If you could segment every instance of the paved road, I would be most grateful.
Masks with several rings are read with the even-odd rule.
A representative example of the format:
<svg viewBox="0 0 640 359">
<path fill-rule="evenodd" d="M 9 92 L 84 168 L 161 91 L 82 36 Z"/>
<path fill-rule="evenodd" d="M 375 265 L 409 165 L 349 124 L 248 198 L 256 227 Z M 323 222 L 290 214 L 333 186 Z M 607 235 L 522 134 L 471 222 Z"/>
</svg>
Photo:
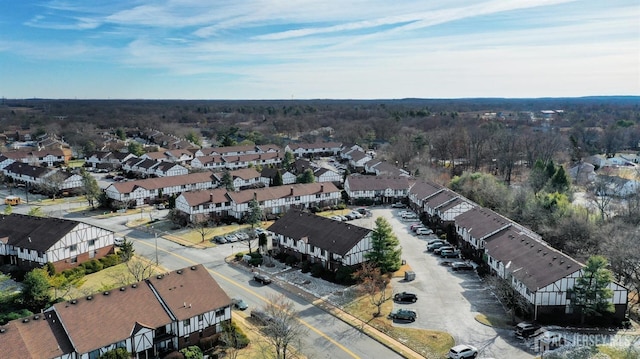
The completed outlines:
<svg viewBox="0 0 640 359">
<path fill-rule="evenodd" d="M 397 308 L 410 308 L 418 312 L 418 320 L 410 324 L 395 324 L 404 326 L 444 331 L 450 333 L 458 344 L 469 344 L 477 347 L 480 352 L 479 357 L 512 358 L 534 358 L 527 353 L 521 343 L 513 338 L 511 330 L 498 330 L 481 324 L 474 319 L 478 313 L 504 315 L 504 310 L 474 272 L 453 273 L 446 267 L 440 264 L 441 260 L 432 254 L 426 252 L 426 239 L 435 236 L 415 236 L 408 228 L 411 222 L 402 222 L 398 214 L 402 210 L 383 209 L 374 209 L 372 218 L 358 220 L 363 227 L 374 228 L 375 217 L 384 217 L 393 227 L 403 249 L 402 257 L 411 267 L 416 274 L 416 280 L 409 282 L 398 280 L 394 283 L 394 292 L 408 291 L 418 294 L 419 300 L 414 304 L 393 304 Z"/>
<path fill-rule="evenodd" d="M 60 209 L 57 205 L 43 208 L 51 215 L 80 220 L 105 228 L 126 236 L 133 241 L 136 252 L 152 261 L 158 260 L 161 265 L 169 270 L 173 270 L 196 264 L 202 264 L 209 269 L 215 279 L 230 297 L 242 297 L 253 308 L 264 306 L 269 296 L 283 294 L 294 302 L 296 308 L 300 313 L 303 324 L 307 327 L 308 333 L 300 344 L 295 346 L 301 349 L 310 358 L 350 359 L 355 358 L 402 358 L 396 353 L 350 326 L 304 300 L 296 295 L 283 290 L 275 285 L 264 286 L 252 281 L 250 273 L 225 263 L 224 258 L 232 254 L 231 246 L 227 244 L 212 248 L 204 249 L 187 248 L 144 231 L 125 227 L 128 221 L 137 218 L 139 214 L 113 217 L 102 219 L 82 217 L 82 213 L 67 213 L 68 209 Z M 25 214 L 28 210 L 28 206 L 21 206 L 17 212 Z M 235 251 L 245 250 L 243 245 L 234 246 Z"/>
</svg>

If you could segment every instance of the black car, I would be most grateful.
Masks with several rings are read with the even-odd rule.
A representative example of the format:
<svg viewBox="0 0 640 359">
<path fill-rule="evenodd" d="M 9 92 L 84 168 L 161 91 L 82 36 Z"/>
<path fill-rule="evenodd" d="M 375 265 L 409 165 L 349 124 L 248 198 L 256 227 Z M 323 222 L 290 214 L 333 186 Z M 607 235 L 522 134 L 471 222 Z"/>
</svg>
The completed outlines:
<svg viewBox="0 0 640 359">
<path fill-rule="evenodd" d="M 273 321 L 273 318 L 265 312 L 257 310 L 252 310 L 250 316 L 252 318 L 256 321 L 260 323 L 262 325 L 266 325 Z"/>
<path fill-rule="evenodd" d="M 269 284 L 272 282 L 271 278 L 263 274 L 255 274 L 253 278 L 255 281 L 264 284 Z"/>
<path fill-rule="evenodd" d="M 401 320 L 406 321 L 413 322 L 416 320 L 417 314 L 416 312 L 412 310 L 403 309 L 399 309 L 389 314 L 389 318 L 395 320 Z"/>
<path fill-rule="evenodd" d="M 455 262 L 451 264 L 451 270 L 454 271 L 469 271 L 474 270 L 474 266 L 472 264 L 465 262 Z"/>
<path fill-rule="evenodd" d="M 417 301 L 417 295 L 413 293 L 403 292 L 399 293 L 396 293 L 392 299 L 396 302 L 411 302 L 413 303 Z"/>
</svg>

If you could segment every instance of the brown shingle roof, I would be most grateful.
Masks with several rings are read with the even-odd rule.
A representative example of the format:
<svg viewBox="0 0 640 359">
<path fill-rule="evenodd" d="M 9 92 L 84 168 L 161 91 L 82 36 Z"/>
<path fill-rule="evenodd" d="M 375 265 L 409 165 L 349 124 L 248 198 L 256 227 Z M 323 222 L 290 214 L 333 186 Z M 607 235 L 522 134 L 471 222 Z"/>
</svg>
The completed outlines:
<svg viewBox="0 0 640 359">
<path fill-rule="evenodd" d="M 436 184 L 431 182 L 425 182 L 421 181 L 416 183 L 410 189 L 409 193 L 414 195 L 421 200 L 430 196 L 440 191 L 445 189 L 445 187 Z"/>
<path fill-rule="evenodd" d="M 196 265 L 191 267 L 169 273 L 162 276 L 150 277 L 147 281 L 154 287 L 168 307 L 178 320 L 184 320 L 206 312 L 225 307 L 230 305 L 231 301 L 227 294 L 223 291 L 204 266 L 200 265 Z"/>
<path fill-rule="evenodd" d="M 101 293 L 95 294 L 90 297 L 82 298 L 73 301 L 57 303 L 54 307 L 72 342 L 79 353 L 85 353 L 125 339 L 130 336 L 137 322 L 149 327 L 156 328 L 171 323 L 171 319 L 154 294 L 148 284 L 141 282 L 136 285 L 136 289 L 132 286 L 122 287 L 126 290 L 113 289 L 107 296 Z"/>
<path fill-rule="evenodd" d="M 135 188 L 140 187 L 149 190 L 164 188 L 168 187 L 199 183 L 212 182 L 212 172 L 199 172 L 185 175 L 174 176 L 155 178 L 124 182 L 110 184 L 120 193 L 131 193 Z"/>
<path fill-rule="evenodd" d="M 65 334 L 59 320 L 54 312 L 47 312 L 43 314 L 33 315 L 29 317 L 12 321 L 8 323 L 4 326 L 0 326 L 5 331 L 0 330 L 0 351 L 2 358 L 19 358 L 48 359 L 60 356 L 73 351 L 72 346 Z"/>
<path fill-rule="evenodd" d="M 410 186 L 409 180 L 405 177 L 372 176 L 351 175 L 347 178 L 349 189 L 352 191 L 382 190 L 388 189 L 397 190 L 408 190 Z"/>
<path fill-rule="evenodd" d="M 322 183 L 294 184 L 289 186 L 282 186 L 262 188 L 228 193 L 228 195 L 232 200 L 238 204 L 250 202 L 256 195 L 258 201 L 263 201 L 294 196 L 301 196 L 313 194 L 339 192 L 339 191 L 331 182 L 325 182 Z"/>
<path fill-rule="evenodd" d="M 455 219 L 456 226 L 466 228 L 471 234 L 475 238 L 481 239 L 491 234 L 500 229 L 513 224 L 511 221 L 486 208 L 476 207 L 468 211 L 457 216 Z"/>
<path fill-rule="evenodd" d="M 493 258 L 500 261 L 506 266 L 508 265 L 508 270 L 530 290 L 535 291 L 569 275 L 581 269 L 584 266 L 572 258 L 553 248 L 546 243 L 536 239 L 521 231 L 516 226 L 487 237 L 485 248 L 489 255 Z"/>
<path fill-rule="evenodd" d="M 225 203 L 230 201 L 227 195 L 227 190 L 223 188 L 217 188 L 217 189 L 197 191 L 187 192 L 183 193 L 182 196 L 191 207 L 209 203 Z"/>
<path fill-rule="evenodd" d="M 354 246 L 371 232 L 371 230 L 348 223 L 342 222 L 293 209 L 288 211 L 285 215 L 273 223 L 267 230 L 297 240 L 305 239 L 310 244 L 314 246 L 340 255 L 344 255 L 351 250 Z"/>
</svg>

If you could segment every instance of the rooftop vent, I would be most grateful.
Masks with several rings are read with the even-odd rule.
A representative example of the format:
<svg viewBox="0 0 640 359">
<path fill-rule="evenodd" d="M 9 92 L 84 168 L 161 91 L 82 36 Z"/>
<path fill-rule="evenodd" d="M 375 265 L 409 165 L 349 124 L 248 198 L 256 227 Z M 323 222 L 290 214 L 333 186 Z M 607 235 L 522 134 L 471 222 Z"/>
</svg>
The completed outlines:
<svg viewBox="0 0 640 359">
<path fill-rule="evenodd" d="M 177 270 L 177 274 L 182 274 L 182 270 Z"/>
<path fill-rule="evenodd" d="M 121 291 L 125 291 L 126 288 L 124 287 L 120 287 L 119 290 Z"/>
<path fill-rule="evenodd" d="M 196 270 L 196 267 L 195 266 L 191 266 L 190 269 L 192 270 Z"/>
<path fill-rule="evenodd" d="M 556 260 L 558 258 L 555 256 L 553 256 L 552 260 Z"/>
<path fill-rule="evenodd" d="M 543 250 L 540 248 L 538 248 L 537 252 L 541 252 Z"/>
<path fill-rule="evenodd" d="M 25 318 L 21 321 L 24 323 L 28 323 L 29 322 L 29 318 Z"/>
<path fill-rule="evenodd" d="M 89 301 L 93 299 L 93 296 L 90 295 L 85 298 Z"/>
<path fill-rule="evenodd" d="M 561 259 L 560 264 L 563 264 L 564 262 L 564 260 L 562 260 Z"/>
<path fill-rule="evenodd" d="M 104 290 L 103 295 L 107 296 L 111 293 L 109 291 L 105 291 Z"/>
<path fill-rule="evenodd" d="M 133 288 L 137 288 L 137 284 L 132 284 L 131 287 Z"/>
<path fill-rule="evenodd" d="M 69 302 L 72 304 L 77 304 L 77 300 L 74 299 Z"/>
<path fill-rule="evenodd" d="M 0 334 L 3 333 L 7 332 L 6 331 L 6 328 L 0 328 Z"/>
<path fill-rule="evenodd" d="M 162 279 L 163 277 L 163 275 L 161 274 L 159 275 L 157 275 L 157 279 Z"/>
<path fill-rule="evenodd" d="M 38 315 L 36 315 L 32 318 L 35 320 L 39 320 L 40 318 L 40 316 Z"/>
<path fill-rule="evenodd" d="M 567 269 L 571 268 L 571 264 L 569 264 L 568 266 L 567 264 Z"/>
</svg>

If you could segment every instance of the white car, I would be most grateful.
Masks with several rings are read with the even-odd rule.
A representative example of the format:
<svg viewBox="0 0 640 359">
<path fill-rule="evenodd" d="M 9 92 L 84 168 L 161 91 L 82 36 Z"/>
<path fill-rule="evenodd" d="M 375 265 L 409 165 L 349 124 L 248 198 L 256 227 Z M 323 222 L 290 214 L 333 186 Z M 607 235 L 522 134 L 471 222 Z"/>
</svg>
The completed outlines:
<svg viewBox="0 0 640 359">
<path fill-rule="evenodd" d="M 125 241 L 123 237 L 115 237 L 114 240 L 114 245 L 119 247 L 123 245 Z"/>
<path fill-rule="evenodd" d="M 433 230 L 432 230 L 428 228 L 421 227 L 416 230 L 416 234 L 419 235 L 428 235 L 433 234 Z"/>
<path fill-rule="evenodd" d="M 225 236 L 226 241 L 231 243 L 236 242 L 239 240 L 237 236 L 233 234 L 229 234 Z"/>
<path fill-rule="evenodd" d="M 470 345 L 460 344 L 462 345 L 457 345 L 451 348 L 448 354 L 447 358 L 452 359 L 458 359 L 475 358 L 478 354 L 478 349 Z"/>
<path fill-rule="evenodd" d="M 342 221 L 342 218 L 339 216 L 335 215 L 328 218 L 330 218 L 330 219 L 338 221 Z"/>
<path fill-rule="evenodd" d="M 234 234 L 238 237 L 239 240 L 248 240 L 249 238 L 248 234 L 247 234 L 243 232 L 238 232 Z"/>
<path fill-rule="evenodd" d="M 350 215 L 357 219 L 359 219 L 363 217 L 362 214 L 356 211 L 352 211 L 351 213 L 350 211 Z"/>
</svg>

